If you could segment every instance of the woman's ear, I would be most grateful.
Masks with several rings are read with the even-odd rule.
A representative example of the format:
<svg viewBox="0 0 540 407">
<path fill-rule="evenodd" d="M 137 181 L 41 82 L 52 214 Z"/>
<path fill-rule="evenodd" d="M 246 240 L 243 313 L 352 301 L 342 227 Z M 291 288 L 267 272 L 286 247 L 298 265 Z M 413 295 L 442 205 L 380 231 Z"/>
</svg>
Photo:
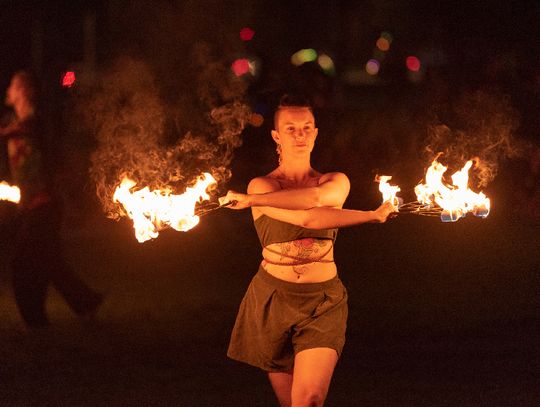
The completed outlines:
<svg viewBox="0 0 540 407">
<path fill-rule="evenodd" d="M 280 144 L 280 138 L 279 134 L 276 130 L 272 130 L 271 133 L 271 135 L 274 141 L 278 144 Z"/>
</svg>

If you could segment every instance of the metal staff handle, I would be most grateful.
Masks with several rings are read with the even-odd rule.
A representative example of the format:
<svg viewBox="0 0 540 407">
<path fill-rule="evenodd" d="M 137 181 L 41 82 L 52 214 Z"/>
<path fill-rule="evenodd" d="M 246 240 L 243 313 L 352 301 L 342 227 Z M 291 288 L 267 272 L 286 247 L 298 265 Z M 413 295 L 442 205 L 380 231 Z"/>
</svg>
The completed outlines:
<svg viewBox="0 0 540 407">
<path fill-rule="evenodd" d="M 442 208 L 438 206 L 431 206 L 423 204 L 417 201 L 413 201 L 415 202 L 410 202 L 400 205 L 396 214 L 412 214 L 416 215 L 425 216 L 440 217 L 442 212 Z"/>
<path fill-rule="evenodd" d="M 204 216 L 221 208 L 227 207 L 235 204 L 237 202 L 235 201 L 229 201 L 229 202 L 222 204 L 217 203 L 219 202 L 209 202 L 203 205 L 199 206 L 199 208 L 195 211 L 195 215 L 200 217 Z"/>
</svg>

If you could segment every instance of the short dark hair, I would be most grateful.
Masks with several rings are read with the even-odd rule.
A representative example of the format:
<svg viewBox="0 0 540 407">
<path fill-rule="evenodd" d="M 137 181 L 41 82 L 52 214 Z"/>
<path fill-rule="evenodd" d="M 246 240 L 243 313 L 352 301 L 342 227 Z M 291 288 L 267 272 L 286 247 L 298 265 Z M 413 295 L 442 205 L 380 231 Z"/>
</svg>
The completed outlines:
<svg viewBox="0 0 540 407">
<path fill-rule="evenodd" d="M 284 94 L 280 99 L 277 107 L 274 114 L 274 129 L 277 130 L 278 126 L 278 117 L 280 110 L 287 108 L 304 108 L 308 109 L 313 114 L 313 109 L 311 104 L 308 98 L 302 95 L 298 94 Z"/>
</svg>

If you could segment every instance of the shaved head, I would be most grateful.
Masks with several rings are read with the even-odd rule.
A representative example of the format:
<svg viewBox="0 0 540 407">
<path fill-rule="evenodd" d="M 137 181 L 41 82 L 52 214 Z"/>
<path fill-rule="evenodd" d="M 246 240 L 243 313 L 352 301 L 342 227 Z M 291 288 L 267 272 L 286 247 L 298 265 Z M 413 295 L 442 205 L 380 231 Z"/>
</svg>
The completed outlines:
<svg viewBox="0 0 540 407">
<path fill-rule="evenodd" d="M 280 112 L 286 109 L 299 109 L 301 110 L 306 109 L 313 114 L 313 111 L 311 105 L 308 100 L 304 97 L 296 95 L 289 95 L 287 94 L 281 97 L 279 104 L 274 114 L 274 129 L 278 131 L 278 123 Z"/>
</svg>

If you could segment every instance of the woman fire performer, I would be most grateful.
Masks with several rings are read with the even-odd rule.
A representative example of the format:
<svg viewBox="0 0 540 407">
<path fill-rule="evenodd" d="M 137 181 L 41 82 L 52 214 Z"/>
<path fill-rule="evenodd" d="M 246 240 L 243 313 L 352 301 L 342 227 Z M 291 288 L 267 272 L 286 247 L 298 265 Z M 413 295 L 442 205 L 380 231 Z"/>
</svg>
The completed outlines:
<svg viewBox="0 0 540 407">
<path fill-rule="evenodd" d="M 334 368 L 344 346 L 347 314 L 347 291 L 338 277 L 333 252 L 337 228 L 370 222 L 384 223 L 393 210 L 391 203 L 385 203 L 373 211 L 341 209 L 351 188 L 346 174 L 337 172 L 321 174 L 310 166 L 310 157 L 318 132 L 311 107 L 305 100 L 284 95 L 275 113 L 272 136 L 277 145 L 279 164 L 277 168 L 265 176 L 255 178 L 249 183 L 247 194 L 229 191 L 222 201 L 233 202 L 232 209 L 251 208 L 255 227 L 263 248 L 263 259 L 243 298 L 232 334 L 228 352 L 230 358 L 244 362 L 267 371 L 272 386 L 281 406 L 319 406 L 324 404 Z"/>
</svg>

